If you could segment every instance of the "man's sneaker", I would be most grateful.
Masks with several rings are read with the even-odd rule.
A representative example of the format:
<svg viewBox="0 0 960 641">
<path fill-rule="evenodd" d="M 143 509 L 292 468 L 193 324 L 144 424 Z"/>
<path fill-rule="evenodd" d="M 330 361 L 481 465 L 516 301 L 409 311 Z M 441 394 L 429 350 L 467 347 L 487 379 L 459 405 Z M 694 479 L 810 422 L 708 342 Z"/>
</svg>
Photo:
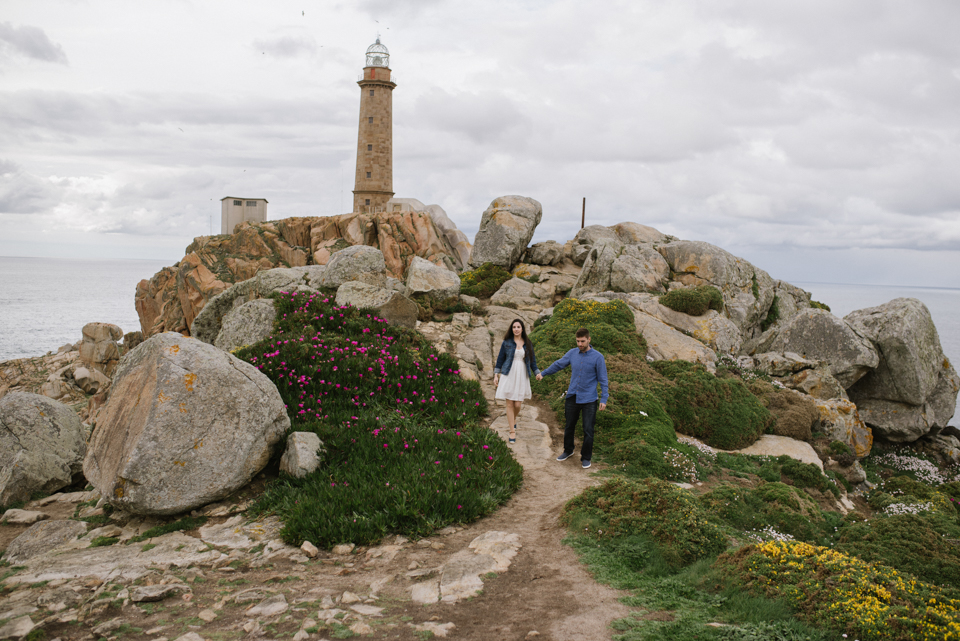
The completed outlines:
<svg viewBox="0 0 960 641">
<path fill-rule="evenodd" d="M 583 469 L 587 469 L 591 467 L 591 461 L 589 460 L 584 459 L 583 461 L 582 459 L 582 467 Z"/>
<path fill-rule="evenodd" d="M 562 452 L 556 459 L 558 462 L 562 462 L 566 460 L 571 457 L 573 453 Z"/>
</svg>

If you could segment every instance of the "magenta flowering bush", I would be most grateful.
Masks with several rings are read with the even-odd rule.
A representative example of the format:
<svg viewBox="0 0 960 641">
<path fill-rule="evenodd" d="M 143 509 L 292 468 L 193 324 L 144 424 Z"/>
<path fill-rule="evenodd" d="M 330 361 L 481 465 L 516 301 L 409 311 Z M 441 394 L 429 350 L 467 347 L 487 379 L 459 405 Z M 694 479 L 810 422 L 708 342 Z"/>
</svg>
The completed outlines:
<svg viewBox="0 0 960 641">
<path fill-rule="evenodd" d="M 298 546 L 304 539 L 325 547 L 345 542 L 370 545 L 391 532 L 421 537 L 452 522 L 467 522 L 489 513 L 519 489 L 523 471 L 501 439 L 476 421 L 488 409 L 478 383 L 460 379 L 455 358 L 436 352 L 418 333 L 388 325 L 372 311 L 338 306 L 325 295 L 282 294 L 275 298 L 278 316 L 274 334 L 265 341 L 238 351 L 236 355 L 254 365 L 275 382 L 287 406 L 293 431 L 315 431 L 325 446 L 320 469 L 301 480 L 283 476 L 269 487 L 254 509 L 255 513 L 273 512 L 284 521 L 283 539 Z"/>
</svg>

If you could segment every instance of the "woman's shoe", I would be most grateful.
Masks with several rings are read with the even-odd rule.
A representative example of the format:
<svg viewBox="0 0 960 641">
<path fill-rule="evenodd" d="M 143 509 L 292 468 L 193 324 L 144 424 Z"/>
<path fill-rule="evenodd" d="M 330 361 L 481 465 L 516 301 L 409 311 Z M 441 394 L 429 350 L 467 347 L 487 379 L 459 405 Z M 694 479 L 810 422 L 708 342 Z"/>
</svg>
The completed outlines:
<svg viewBox="0 0 960 641">
<path fill-rule="evenodd" d="M 512 444 L 516 443 L 516 437 L 510 437 L 512 438 L 508 438 L 508 443 Z"/>
</svg>

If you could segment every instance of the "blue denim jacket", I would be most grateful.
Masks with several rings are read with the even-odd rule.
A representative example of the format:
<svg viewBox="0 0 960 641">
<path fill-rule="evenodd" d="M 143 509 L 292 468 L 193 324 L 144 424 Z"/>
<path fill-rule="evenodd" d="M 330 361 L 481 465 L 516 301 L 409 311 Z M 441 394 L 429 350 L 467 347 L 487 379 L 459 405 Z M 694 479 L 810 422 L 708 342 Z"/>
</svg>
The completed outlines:
<svg viewBox="0 0 960 641">
<path fill-rule="evenodd" d="M 511 337 L 503 341 L 498 355 L 494 371 L 494 374 L 508 375 L 514 361 L 515 354 L 517 347 L 515 340 Z M 530 356 L 529 362 L 525 359 L 529 376 L 534 376 L 540 373 L 536 363 L 536 357 L 531 343 L 528 340 L 525 345 L 525 350 L 529 352 Z"/>
</svg>

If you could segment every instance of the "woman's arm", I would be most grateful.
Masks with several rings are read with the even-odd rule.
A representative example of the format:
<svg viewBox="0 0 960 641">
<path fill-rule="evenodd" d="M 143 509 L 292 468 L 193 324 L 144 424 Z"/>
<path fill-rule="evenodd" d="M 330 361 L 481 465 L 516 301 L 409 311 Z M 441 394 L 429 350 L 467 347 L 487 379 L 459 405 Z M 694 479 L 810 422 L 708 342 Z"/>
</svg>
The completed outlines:
<svg viewBox="0 0 960 641">
<path fill-rule="evenodd" d="M 499 375 L 506 358 L 505 341 L 501 343 L 501 345 L 494 369 L 494 375 Z"/>
</svg>

